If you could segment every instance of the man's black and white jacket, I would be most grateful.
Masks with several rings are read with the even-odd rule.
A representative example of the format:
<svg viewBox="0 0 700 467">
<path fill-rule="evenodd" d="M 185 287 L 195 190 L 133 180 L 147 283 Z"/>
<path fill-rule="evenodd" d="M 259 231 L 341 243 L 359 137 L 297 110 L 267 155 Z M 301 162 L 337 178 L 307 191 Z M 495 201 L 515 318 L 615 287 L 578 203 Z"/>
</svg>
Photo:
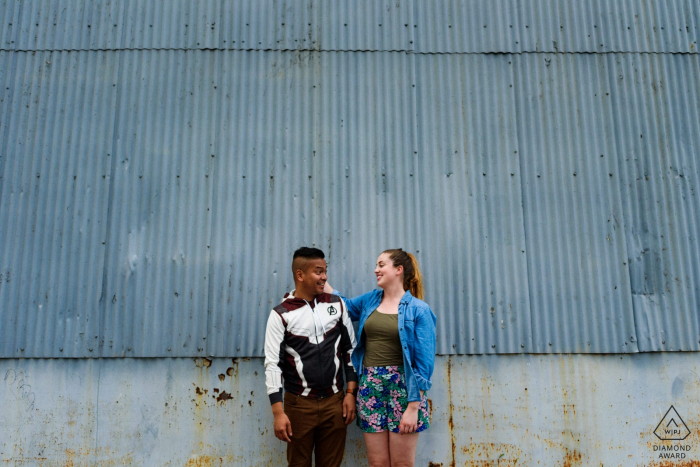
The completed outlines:
<svg viewBox="0 0 700 467">
<path fill-rule="evenodd" d="M 272 310 L 268 319 L 265 340 L 265 371 L 267 391 L 271 404 L 282 401 L 283 389 L 294 394 L 314 398 L 328 397 L 342 390 L 346 381 L 357 381 L 357 376 L 350 359 L 355 343 L 354 331 L 345 304 L 341 298 L 335 295 L 325 294 L 318 295 L 312 303 L 294 296 L 293 291 L 285 295 L 283 302 Z"/>
</svg>

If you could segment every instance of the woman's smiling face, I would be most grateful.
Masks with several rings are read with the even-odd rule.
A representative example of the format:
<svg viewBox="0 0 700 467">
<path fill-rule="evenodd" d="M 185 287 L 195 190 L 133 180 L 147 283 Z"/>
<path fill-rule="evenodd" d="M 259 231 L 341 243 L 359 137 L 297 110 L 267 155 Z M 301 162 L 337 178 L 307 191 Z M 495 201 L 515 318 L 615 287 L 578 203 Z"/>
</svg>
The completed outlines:
<svg viewBox="0 0 700 467">
<path fill-rule="evenodd" d="M 377 285 L 382 288 L 385 288 L 395 282 L 402 283 L 403 267 L 395 267 L 392 261 L 387 253 L 382 253 L 378 258 L 374 272 L 377 279 Z"/>
</svg>

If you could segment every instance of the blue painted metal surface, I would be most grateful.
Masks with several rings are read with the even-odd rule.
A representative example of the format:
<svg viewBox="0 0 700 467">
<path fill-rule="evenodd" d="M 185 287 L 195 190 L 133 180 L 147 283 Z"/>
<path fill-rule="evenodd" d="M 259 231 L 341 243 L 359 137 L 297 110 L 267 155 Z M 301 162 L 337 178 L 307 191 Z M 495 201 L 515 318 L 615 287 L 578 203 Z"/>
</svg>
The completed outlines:
<svg viewBox="0 0 700 467">
<path fill-rule="evenodd" d="M 430 302 L 438 312 L 440 351 L 451 353 L 515 353 L 532 351 L 532 316 L 528 284 L 526 231 L 523 226 L 523 208 L 520 159 L 515 109 L 516 103 L 512 86 L 514 69 L 511 55 L 432 54 L 416 56 L 419 163 L 416 182 L 421 191 L 415 200 L 422 220 L 419 227 L 422 240 L 421 258 L 425 261 L 427 287 L 431 291 Z M 448 314 L 443 310 L 455 310 Z"/>
<path fill-rule="evenodd" d="M 697 160 L 700 65 L 696 51 L 676 47 L 675 32 L 619 49 L 684 53 L 514 53 L 490 54 L 453 52 L 491 50 L 491 45 L 457 49 L 441 46 L 410 54 L 424 20 L 436 26 L 451 15 L 476 11 L 467 3 L 366 2 L 355 10 L 345 3 L 149 2 L 18 2 L 1 2 L 3 49 L 0 53 L 0 313 L 0 357 L 77 357 L 260 356 L 264 327 L 268 311 L 292 285 L 287 269 L 291 251 L 302 244 L 321 246 L 329 255 L 331 282 L 351 296 L 373 288 L 372 264 L 382 249 L 400 246 L 416 253 L 425 271 L 428 300 L 438 315 L 438 351 L 443 354 L 484 353 L 606 353 L 700 349 L 700 253 L 697 242 L 700 178 Z M 685 22 L 690 39 L 696 29 L 697 5 L 681 1 L 650 5 L 560 7 L 567 22 L 600 16 L 610 28 L 640 9 L 640 32 L 650 24 Z M 526 11 L 500 2 L 477 12 L 545 15 L 553 5 Z M 569 51 L 589 51 L 574 35 L 559 38 Z M 234 40 L 259 43 L 244 51 L 228 46 Z M 542 38 L 555 31 L 539 21 Z M 317 45 L 291 47 L 305 38 Z"/>
<path fill-rule="evenodd" d="M 0 3 L 0 50 L 81 50 L 182 49 L 373 51 L 414 51 L 420 53 L 510 53 L 533 52 L 600 53 L 617 52 L 698 53 L 700 14 L 694 0 L 655 1 L 651 0 L 631 0 L 562 2 L 557 0 L 504 0 L 488 2 L 473 0 L 426 1 L 418 0 L 261 0 L 254 2 L 199 0 L 75 0 L 70 2 L 46 0 L 27 2 L 4 0 Z"/>
<path fill-rule="evenodd" d="M 99 316 L 98 305 L 102 293 L 113 130 L 115 114 L 117 64 L 114 53 L 96 52 L 82 55 L 64 52 L 12 53 L 2 52 L 0 131 L 0 243 L 0 283 L 2 356 L 53 357 L 90 357 L 98 355 Z"/>
<path fill-rule="evenodd" d="M 700 218 L 700 133 L 697 126 L 689 123 L 700 118 L 700 58 L 675 55 L 626 55 L 617 54 L 606 57 L 609 67 L 611 108 L 613 113 L 612 132 L 615 142 L 622 200 L 624 209 L 628 262 L 638 339 L 641 351 L 678 351 L 697 350 L 700 343 Z"/>
<path fill-rule="evenodd" d="M 618 157 L 613 138 L 627 139 L 632 136 L 622 131 L 614 136 L 610 130 L 613 121 L 609 93 L 609 75 L 605 54 L 524 54 L 513 56 L 517 127 L 521 158 L 523 201 L 528 260 L 528 275 L 533 313 L 533 347 L 536 352 L 614 352 L 634 352 L 638 350 L 628 272 L 625 231 L 617 165 Z"/>
<path fill-rule="evenodd" d="M 700 383 L 697 353 L 650 353 L 634 355 L 587 356 L 583 355 L 454 356 L 437 358 L 433 389 L 428 393 L 432 415 L 431 429 L 419 436 L 416 465 L 503 466 L 687 466 L 700 461 Z M 269 402 L 264 390 L 262 359 L 134 359 L 118 359 L 0 359 L 0 462 L 9 466 L 41 465 L 103 466 L 114 465 L 247 466 L 284 466 L 284 443 L 274 437 Z M 660 441 L 653 433 L 672 404 L 692 433 L 683 442 Z M 354 466 L 366 464 L 361 432 L 354 424 L 349 427 L 344 466 Z M 689 446 L 685 459 L 675 459 L 664 465 L 657 446 Z"/>
<path fill-rule="evenodd" d="M 414 13 L 418 23 L 415 40 L 417 53 L 561 52 L 568 53 L 646 52 L 655 53 L 698 53 L 698 41 L 700 33 L 700 14 L 694 0 L 663 1 L 645 0 L 570 1 L 548 0 L 503 0 L 487 2 L 476 0 L 450 0 L 432 2 L 416 1 Z"/>
</svg>

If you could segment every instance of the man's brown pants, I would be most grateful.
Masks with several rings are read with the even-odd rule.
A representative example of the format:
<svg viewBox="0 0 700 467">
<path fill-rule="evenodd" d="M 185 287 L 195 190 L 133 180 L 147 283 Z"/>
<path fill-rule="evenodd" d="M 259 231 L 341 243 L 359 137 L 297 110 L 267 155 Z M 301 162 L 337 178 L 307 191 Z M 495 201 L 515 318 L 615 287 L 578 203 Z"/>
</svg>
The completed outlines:
<svg viewBox="0 0 700 467">
<path fill-rule="evenodd" d="M 291 441 L 287 447 L 287 458 L 289 467 L 312 467 L 312 455 L 315 447 L 315 466 L 320 467 L 337 467 L 341 464 L 344 453 L 347 427 L 344 422 L 342 405 L 344 394 L 341 390 L 332 396 L 320 399 L 299 396 L 289 393 L 284 393 L 284 410 L 290 421 L 292 429 Z"/>
</svg>

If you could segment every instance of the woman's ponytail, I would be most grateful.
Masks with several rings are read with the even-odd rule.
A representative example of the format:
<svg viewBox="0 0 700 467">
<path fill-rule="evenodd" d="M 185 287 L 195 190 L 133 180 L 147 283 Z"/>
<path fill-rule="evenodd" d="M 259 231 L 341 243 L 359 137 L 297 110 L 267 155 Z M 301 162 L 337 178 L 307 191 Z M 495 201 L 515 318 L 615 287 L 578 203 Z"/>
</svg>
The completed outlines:
<svg viewBox="0 0 700 467">
<path fill-rule="evenodd" d="M 401 249 L 391 249 L 383 252 L 389 255 L 390 258 L 395 267 L 402 266 L 404 271 L 403 286 L 405 290 L 409 290 L 414 297 L 422 300 L 424 297 L 424 289 L 422 279 L 422 275 L 420 271 L 418 263 L 415 257 L 410 253 L 408 253 Z"/>
<path fill-rule="evenodd" d="M 409 278 L 404 272 L 404 285 L 411 293 L 415 297 L 422 300 L 424 297 L 424 289 L 422 281 L 422 275 L 420 271 L 418 263 L 414 255 L 407 253 L 412 267 L 411 268 L 413 273 Z"/>
</svg>

